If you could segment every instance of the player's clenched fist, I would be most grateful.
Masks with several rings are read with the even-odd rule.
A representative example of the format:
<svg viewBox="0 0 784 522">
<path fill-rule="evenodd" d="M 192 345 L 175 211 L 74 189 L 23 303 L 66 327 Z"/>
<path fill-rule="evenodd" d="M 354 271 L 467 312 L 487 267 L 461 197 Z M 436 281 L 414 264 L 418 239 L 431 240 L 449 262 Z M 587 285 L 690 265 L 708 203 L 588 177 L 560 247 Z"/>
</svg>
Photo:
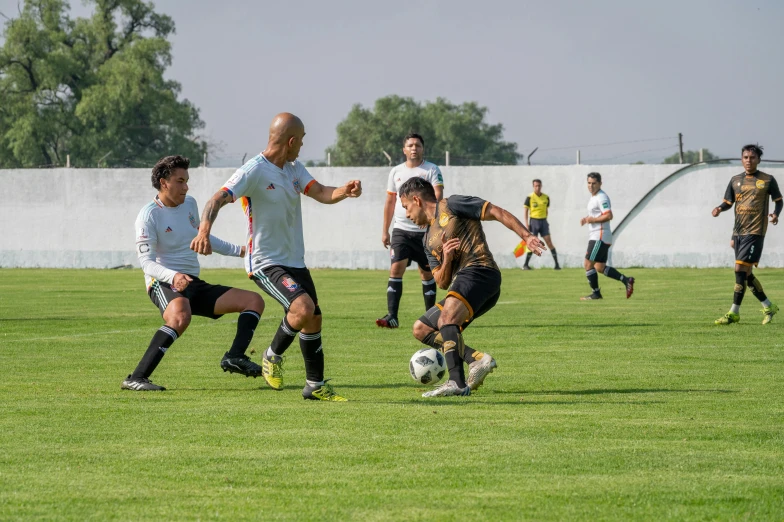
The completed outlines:
<svg viewBox="0 0 784 522">
<path fill-rule="evenodd" d="M 345 192 L 346 196 L 351 198 L 355 198 L 360 196 L 362 192 L 361 181 L 357 180 L 352 180 L 346 184 L 345 188 Z"/>
<path fill-rule="evenodd" d="M 210 240 L 208 235 L 198 234 L 192 241 L 190 245 L 191 250 L 203 255 L 210 255 L 212 251 Z"/>
</svg>

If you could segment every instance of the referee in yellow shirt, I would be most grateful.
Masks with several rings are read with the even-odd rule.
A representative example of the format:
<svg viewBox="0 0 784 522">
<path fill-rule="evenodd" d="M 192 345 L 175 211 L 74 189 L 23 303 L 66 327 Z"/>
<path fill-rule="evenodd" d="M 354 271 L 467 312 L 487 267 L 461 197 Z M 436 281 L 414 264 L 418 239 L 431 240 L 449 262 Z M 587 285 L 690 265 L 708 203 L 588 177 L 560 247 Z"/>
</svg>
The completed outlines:
<svg viewBox="0 0 784 522">
<path fill-rule="evenodd" d="M 554 270 L 560 270 L 556 251 L 551 239 L 547 218 L 550 205 L 550 197 L 542 192 L 542 182 L 538 179 L 533 179 L 533 191 L 526 199 L 524 205 L 524 224 L 534 236 L 541 236 L 546 243 L 548 248 L 552 253 L 555 264 Z M 529 251 L 526 256 L 522 270 L 531 270 L 529 262 L 533 254 Z"/>
</svg>

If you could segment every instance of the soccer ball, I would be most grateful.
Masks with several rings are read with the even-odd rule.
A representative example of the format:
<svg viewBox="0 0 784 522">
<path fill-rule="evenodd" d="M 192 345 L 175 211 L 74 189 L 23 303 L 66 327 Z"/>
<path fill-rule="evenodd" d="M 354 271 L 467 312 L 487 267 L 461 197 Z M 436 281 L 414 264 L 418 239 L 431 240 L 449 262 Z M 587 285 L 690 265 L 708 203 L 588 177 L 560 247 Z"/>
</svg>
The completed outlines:
<svg viewBox="0 0 784 522">
<path fill-rule="evenodd" d="M 426 348 L 418 351 L 411 357 L 409 366 L 411 377 L 416 381 L 422 384 L 434 384 L 441 380 L 446 371 L 446 365 L 444 357 L 439 351 L 433 348 Z"/>
</svg>

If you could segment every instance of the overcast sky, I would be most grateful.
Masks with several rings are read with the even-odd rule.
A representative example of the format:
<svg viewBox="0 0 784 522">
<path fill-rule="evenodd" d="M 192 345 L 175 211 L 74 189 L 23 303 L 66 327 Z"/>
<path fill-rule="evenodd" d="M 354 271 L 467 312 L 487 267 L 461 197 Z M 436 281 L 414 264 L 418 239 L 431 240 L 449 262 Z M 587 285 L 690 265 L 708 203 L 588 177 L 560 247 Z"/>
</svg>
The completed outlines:
<svg viewBox="0 0 784 522">
<path fill-rule="evenodd" d="M 769 159 L 784 159 L 784 30 L 784 2 L 774 0 L 518 1 L 423 0 L 416 2 L 325 0 L 278 2 L 251 0 L 156 0 L 156 9 L 173 17 L 177 27 L 173 42 L 174 63 L 167 74 L 182 84 L 182 95 L 200 108 L 208 139 L 221 145 L 220 155 L 232 165 L 264 148 L 269 121 L 279 111 L 293 112 L 305 121 L 307 133 L 302 159 L 322 159 L 325 148 L 336 141 L 335 128 L 356 102 L 370 107 L 377 98 L 395 93 L 425 102 L 442 96 L 455 103 L 475 101 L 489 109 L 488 121 L 505 125 L 505 140 L 516 142 L 522 154 L 539 147 L 531 163 L 574 162 L 576 146 L 580 146 L 584 163 L 657 162 L 677 150 L 677 134 L 682 131 L 686 149 L 705 147 L 723 157 L 737 157 L 740 146 L 748 141 L 764 144 Z M 17 0 L 0 0 L 0 11 L 13 17 Z M 73 16 L 90 12 L 77 0 L 72 0 Z M 659 139 L 598 148 L 586 145 Z"/>
</svg>

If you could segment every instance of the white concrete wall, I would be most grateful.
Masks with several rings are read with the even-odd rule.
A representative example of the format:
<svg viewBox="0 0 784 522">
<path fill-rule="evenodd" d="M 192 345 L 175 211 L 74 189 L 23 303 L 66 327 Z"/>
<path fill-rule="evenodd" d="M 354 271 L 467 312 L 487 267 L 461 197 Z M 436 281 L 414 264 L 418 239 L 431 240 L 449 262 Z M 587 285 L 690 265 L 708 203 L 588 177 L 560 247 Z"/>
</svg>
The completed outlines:
<svg viewBox="0 0 784 522">
<path fill-rule="evenodd" d="M 3 232 L 0 236 L 0 267 L 57 267 L 106 268 L 129 264 L 138 266 L 134 250 L 134 222 L 138 212 L 155 194 L 148 169 L 59 169 L 51 170 L 0 170 L 0 189 L 5 196 L 0 211 Z M 531 189 L 531 179 L 541 178 L 552 203 L 550 222 L 552 237 L 564 266 L 581 266 L 587 243 L 587 231 L 578 224 L 587 204 L 586 173 L 596 170 L 602 174 L 605 188 L 613 203 L 615 226 L 652 187 L 679 167 L 671 165 L 643 165 L 577 166 L 443 167 L 447 195 L 462 194 L 480 196 L 522 217 L 522 202 Z M 728 179 L 741 170 L 735 165 L 693 171 L 664 189 L 627 228 L 612 247 L 612 262 L 617 266 L 732 266 L 734 258 L 729 246 L 732 224 L 731 212 L 712 219 L 709 211 L 721 201 Z M 307 264 L 312 267 L 388 269 L 388 255 L 381 243 L 382 214 L 388 168 L 312 168 L 313 176 L 324 184 L 339 185 L 350 179 L 363 180 L 364 196 L 332 206 L 323 206 L 306 197 L 303 202 Z M 234 170 L 192 168 L 190 192 L 201 205 L 228 179 Z M 519 240 L 499 223 L 484 223 L 489 243 L 501 267 L 517 266 L 511 251 Z M 238 204 L 223 208 L 214 228 L 215 235 L 237 243 L 244 243 L 245 219 Z M 770 227 L 761 265 L 784 267 L 784 248 L 779 227 Z M 204 267 L 241 267 L 240 260 L 216 255 L 201 259 Z M 552 266 L 552 257 L 547 253 L 533 266 Z M 784 182 L 784 168 L 766 170 Z"/>
</svg>

